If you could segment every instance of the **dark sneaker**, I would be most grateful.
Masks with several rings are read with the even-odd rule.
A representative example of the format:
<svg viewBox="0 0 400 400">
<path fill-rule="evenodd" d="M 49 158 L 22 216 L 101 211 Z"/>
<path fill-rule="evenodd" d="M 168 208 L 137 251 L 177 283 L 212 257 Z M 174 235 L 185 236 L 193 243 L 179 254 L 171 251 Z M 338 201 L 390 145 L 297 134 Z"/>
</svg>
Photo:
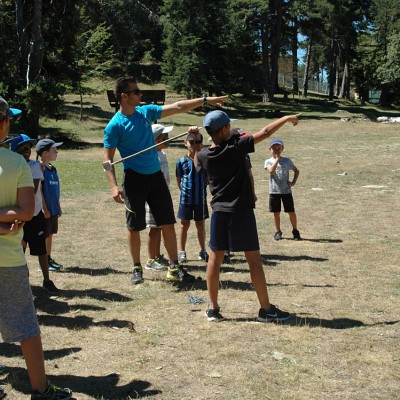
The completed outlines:
<svg viewBox="0 0 400 400">
<path fill-rule="evenodd" d="M 48 257 L 49 272 L 50 271 L 58 271 L 63 268 L 63 265 L 60 264 L 55 261 L 50 257 Z"/>
<path fill-rule="evenodd" d="M 168 267 L 159 263 L 159 262 L 154 259 L 149 259 L 146 264 L 145 267 L 145 269 L 149 269 L 155 271 L 162 271 L 167 269 Z"/>
<path fill-rule="evenodd" d="M 57 288 L 52 280 L 49 280 L 45 281 L 44 279 L 43 283 L 43 287 L 47 292 L 50 295 L 58 295 L 60 292 L 61 291 Z"/>
<path fill-rule="evenodd" d="M 293 236 L 293 239 L 296 240 L 301 240 L 300 232 L 296 229 L 295 228 L 292 232 Z"/>
<path fill-rule="evenodd" d="M 0 387 L 0 400 L 6 397 L 6 393 L 4 391 L 2 387 Z"/>
<path fill-rule="evenodd" d="M 204 249 L 202 249 L 199 253 L 199 260 L 202 260 L 208 262 L 209 256 L 206 250 Z"/>
<path fill-rule="evenodd" d="M 168 267 L 169 265 L 169 260 L 164 257 L 163 254 L 159 256 L 154 259 L 160 264 Z"/>
<path fill-rule="evenodd" d="M 220 309 L 218 308 L 216 309 L 207 309 L 205 314 L 209 322 L 220 322 L 226 319 L 220 314 Z"/>
<path fill-rule="evenodd" d="M 143 282 L 144 281 L 143 276 L 143 272 L 142 268 L 134 268 L 133 273 L 132 271 L 131 282 L 133 284 L 139 284 Z"/>
<path fill-rule="evenodd" d="M 72 399 L 72 392 L 70 389 L 66 388 L 60 388 L 54 385 L 50 384 L 49 385 L 45 392 L 41 393 L 37 391 L 32 392 L 31 396 L 31 400 L 68 400 Z"/>
<path fill-rule="evenodd" d="M 283 321 L 289 319 L 291 316 L 291 314 L 287 312 L 278 309 L 275 305 L 271 304 L 269 310 L 264 309 L 260 307 L 258 318 L 257 316 L 257 321 L 260 322 L 272 322 Z"/>
<path fill-rule="evenodd" d="M 282 233 L 279 229 L 274 235 L 274 239 L 277 240 L 277 241 L 282 239 Z"/>
<path fill-rule="evenodd" d="M 172 282 L 183 282 L 181 283 L 193 282 L 197 279 L 192 275 L 187 272 L 182 266 L 178 264 L 179 265 L 171 266 L 168 268 L 167 277 L 167 281 Z"/>
</svg>

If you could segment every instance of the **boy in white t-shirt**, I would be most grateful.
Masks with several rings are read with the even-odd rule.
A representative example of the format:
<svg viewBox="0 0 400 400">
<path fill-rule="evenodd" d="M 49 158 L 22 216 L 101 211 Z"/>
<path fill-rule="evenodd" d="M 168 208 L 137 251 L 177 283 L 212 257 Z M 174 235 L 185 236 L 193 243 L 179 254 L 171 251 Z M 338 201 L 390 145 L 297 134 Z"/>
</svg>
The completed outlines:
<svg viewBox="0 0 400 400">
<path fill-rule="evenodd" d="M 146 226 L 150 229 L 148 239 L 148 260 L 144 268 L 159 271 L 165 270 L 168 268 L 169 262 L 161 253 L 161 228 L 156 225 L 153 215 L 148 204 L 146 202 Z M 168 188 L 170 185 L 170 178 L 168 161 L 166 153 L 163 150 L 167 148 L 167 144 L 161 144 L 157 146 L 158 156 L 160 167 L 166 181 Z M 174 126 L 168 126 L 166 127 L 160 124 L 153 124 L 152 127 L 153 135 L 156 145 L 168 139 L 168 135 L 172 130 Z"/>
</svg>

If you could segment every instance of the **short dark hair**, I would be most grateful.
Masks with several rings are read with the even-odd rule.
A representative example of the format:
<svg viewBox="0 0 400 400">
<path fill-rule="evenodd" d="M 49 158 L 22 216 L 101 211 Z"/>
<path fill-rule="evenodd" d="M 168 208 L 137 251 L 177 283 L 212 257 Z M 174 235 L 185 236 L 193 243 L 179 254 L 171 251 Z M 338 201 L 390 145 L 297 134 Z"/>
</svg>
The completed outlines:
<svg viewBox="0 0 400 400">
<path fill-rule="evenodd" d="M 121 102 L 121 94 L 125 92 L 130 90 L 130 84 L 135 83 L 137 83 L 136 78 L 132 76 L 125 76 L 117 79 L 115 85 L 114 94 L 119 103 Z"/>
<path fill-rule="evenodd" d="M 222 126 L 220 129 L 219 129 L 216 131 L 214 131 L 208 127 L 205 127 L 205 129 L 210 136 L 212 137 L 217 134 L 220 132 L 218 131 L 220 131 L 227 125 Z"/>
</svg>

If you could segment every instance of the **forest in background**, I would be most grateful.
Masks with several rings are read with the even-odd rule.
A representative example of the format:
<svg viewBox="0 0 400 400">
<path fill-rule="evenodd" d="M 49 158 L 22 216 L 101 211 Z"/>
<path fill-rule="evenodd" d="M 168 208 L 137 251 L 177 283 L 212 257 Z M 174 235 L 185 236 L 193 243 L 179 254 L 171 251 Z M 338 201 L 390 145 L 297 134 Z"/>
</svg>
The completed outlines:
<svg viewBox="0 0 400 400">
<path fill-rule="evenodd" d="M 329 99 L 350 97 L 351 90 L 357 93 L 362 101 L 368 101 L 368 92 L 372 89 L 380 91 L 380 106 L 387 106 L 399 102 L 400 72 L 400 12 L 397 0 L 280 0 L 258 1 L 222 0 L 217 2 L 178 0 L 3 0 L 0 5 L 0 33 L 3 45 L 0 66 L 0 94 L 24 110 L 22 124 L 34 137 L 38 133 L 40 116 L 59 117 L 64 94 L 68 92 L 84 96 L 94 90 L 84 84 L 94 78 L 133 74 L 142 82 L 153 84 L 162 82 L 174 91 L 189 98 L 205 94 L 239 93 L 247 96 L 255 92 L 261 94 L 264 102 L 273 102 L 276 95 L 282 91 L 278 84 L 279 61 L 283 56 L 292 60 L 292 92 L 307 96 L 309 79 L 319 80 L 322 72 L 326 75 Z"/>
</svg>

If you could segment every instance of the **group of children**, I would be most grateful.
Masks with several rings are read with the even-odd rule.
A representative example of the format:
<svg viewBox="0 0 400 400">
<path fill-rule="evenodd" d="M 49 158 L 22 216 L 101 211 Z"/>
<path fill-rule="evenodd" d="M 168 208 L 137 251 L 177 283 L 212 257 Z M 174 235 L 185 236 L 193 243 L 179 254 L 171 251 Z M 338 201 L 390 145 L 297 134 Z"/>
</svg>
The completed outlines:
<svg viewBox="0 0 400 400">
<path fill-rule="evenodd" d="M 248 154 L 254 152 L 255 145 L 270 136 L 288 122 L 297 125 L 299 115 L 285 116 L 267 125 L 252 136 L 231 130 L 230 119 L 226 113 L 216 109 L 205 116 L 203 124 L 212 141 L 209 147 L 203 148 L 203 137 L 196 126 L 189 127 L 184 143 L 188 153 L 176 162 L 176 181 L 181 192 L 179 206 L 178 217 L 181 221 L 179 262 L 187 261 L 185 248 L 190 220 L 195 220 L 200 248 L 199 258 L 207 261 L 207 288 L 210 301 L 206 314 L 208 321 L 224 321 L 218 302 L 220 268 L 226 251 L 243 251 L 250 268 L 250 275 L 260 306 L 257 318 L 259 322 L 283 321 L 291 317 L 290 313 L 281 310 L 269 301 L 267 286 L 262 264 L 254 209 L 256 199 Z M 62 144 L 46 138 L 36 142 L 23 133 L 10 140 L 11 150 L 22 155 L 32 171 L 31 175 L 23 160 L 3 154 L 5 169 L 0 167 L 0 178 L 11 194 L 0 198 L 0 233 L 13 239 L 13 249 L 4 241 L 0 242 L 8 257 L 1 269 L 7 293 L 2 294 L 2 308 L 8 312 L 8 316 L 0 315 L 2 337 L 9 341 L 20 341 L 26 361 L 33 391 L 31 400 L 55 399 L 70 400 L 73 392 L 47 384 L 40 334 L 31 296 L 25 296 L 29 291 L 27 268 L 21 257 L 22 250 L 29 246 L 31 254 L 38 256 L 44 279 L 43 286 L 50 293 L 57 293 L 58 289 L 49 278 L 49 268 L 58 269 L 62 267 L 51 258 L 52 236 L 58 231 L 58 219 L 61 215 L 59 182 L 57 171 L 52 164 L 57 158 L 57 148 Z M 291 188 L 297 182 L 299 171 L 290 159 L 280 156 L 284 148 L 282 140 L 276 139 L 268 144 L 272 157 L 266 160 L 264 166 L 270 173 L 270 189 L 269 208 L 274 214 L 276 232 L 274 237 L 277 241 L 282 238 L 280 223 L 281 201 L 292 222 L 294 240 L 300 240 Z M 148 206 L 145 223 L 150 227 L 148 243 L 149 258 L 145 268 L 160 270 L 167 268 L 160 252 L 161 228 L 156 225 Z M 164 141 L 172 128 L 156 124 L 152 128 L 155 141 L 158 145 L 159 161 L 167 183 L 170 181 Z M 13 109 L 1 98 L 0 141 L 4 139 L 9 130 L 9 118 L 21 112 Z M 205 248 L 205 229 L 204 222 L 208 215 L 206 196 L 207 184 L 210 188 L 212 213 L 210 226 L 209 255 Z M 31 331 L 19 336 L 14 332 L 21 328 L 20 319 L 25 318 L 24 327 L 32 327 Z M 30 159 L 34 144 L 40 163 Z M 14 286 L 20 288 L 10 303 L 9 294 Z M 17 277 L 13 270 L 20 273 L 24 286 L 16 284 Z M 24 230 L 21 247 L 18 233 L 23 225 Z M 138 277 L 137 284 L 143 280 L 142 273 Z M 290 170 L 294 172 L 293 180 L 289 178 Z M 4 392 L 0 391 L 0 397 L 4 397 Z M 11 266 L 13 258 L 18 259 Z M 35 199 L 33 208 L 33 191 Z"/>
<path fill-rule="evenodd" d="M 38 256 L 39 265 L 43 276 L 43 287 L 49 295 L 56 295 L 60 292 L 54 283 L 50 278 L 49 271 L 58 271 L 63 267 L 51 257 L 53 237 L 58 231 L 58 219 L 61 215 L 59 178 L 56 169 L 52 163 L 57 159 L 57 148 L 63 144 L 62 142 L 57 143 L 48 138 L 37 141 L 24 134 L 20 134 L 9 139 L 6 145 L 13 151 L 23 156 L 27 163 L 31 171 L 34 185 L 35 201 L 34 215 L 32 219 L 24 224 L 23 233 L 22 246 L 25 252 L 28 245 L 31 256 Z M 36 161 L 31 159 L 32 151 L 34 146 L 37 154 Z"/>
<path fill-rule="evenodd" d="M 208 262 L 209 257 L 206 247 L 205 221 L 209 216 L 207 201 L 207 189 L 208 181 L 206 172 L 202 170 L 196 170 L 197 154 L 203 147 L 203 136 L 197 126 L 191 126 L 183 143 L 188 152 L 176 162 L 176 180 L 180 195 L 179 206 L 177 216 L 180 221 L 179 249 L 178 258 L 180 263 L 187 263 L 186 242 L 191 220 L 194 220 L 200 249 L 198 259 Z M 274 216 L 275 231 L 274 240 L 281 240 L 283 235 L 280 222 L 281 204 L 283 204 L 284 212 L 288 213 L 292 228 L 293 240 L 301 240 L 300 233 L 297 228 L 297 220 L 291 188 L 296 184 L 299 174 L 299 170 L 290 159 L 281 155 L 284 149 L 284 145 L 282 139 L 274 139 L 269 142 L 269 150 L 272 156 L 265 160 L 264 167 L 269 173 L 269 210 Z M 148 250 L 149 258 L 144 268 L 159 271 L 166 270 L 169 261 L 163 257 L 160 250 L 161 240 L 161 228 L 156 226 L 149 207 L 146 203 L 146 222 L 149 229 L 148 244 Z M 170 177 L 167 156 L 164 150 L 168 145 L 163 143 L 168 138 L 168 134 L 173 130 L 172 126 L 166 127 L 160 124 L 153 124 L 152 127 L 155 143 L 158 144 L 157 148 L 160 165 L 168 186 L 170 186 Z M 257 199 L 254 187 L 254 180 L 251 170 L 250 156 L 246 155 L 245 159 L 255 203 Z M 243 138 L 249 136 L 240 129 L 235 128 L 230 130 L 230 137 L 237 136 Z M 290 181 L 290 171 L 293 171 L 293 179 Z M 230 254 L 228 248 L 225 253 L 225 257 Z"/>
</svg>

